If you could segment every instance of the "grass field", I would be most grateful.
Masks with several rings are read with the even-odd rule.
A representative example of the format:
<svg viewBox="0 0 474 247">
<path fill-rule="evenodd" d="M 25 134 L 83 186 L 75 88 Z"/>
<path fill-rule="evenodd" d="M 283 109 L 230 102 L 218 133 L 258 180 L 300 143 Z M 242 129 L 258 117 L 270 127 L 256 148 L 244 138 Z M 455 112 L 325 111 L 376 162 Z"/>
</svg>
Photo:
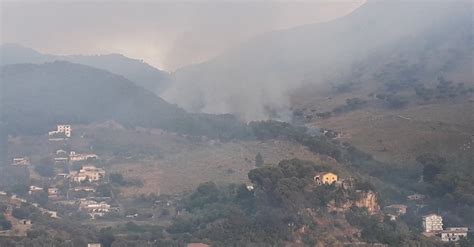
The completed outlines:
<svg viewBox="0 0 474 247">
<path fill-rule="evenodd" d="M 333 129 L 343 133 L 343 140 L 348 142 L 373 155 L 377 159 L 390 162 L 410 163 L 419 155 L 427 152 L 444 154 L 449 156 L 456 155 L 474 155 L 473 145 L 469 145 L 474 141 L 474 103 L 470 102 L 465 103 L 439 104 L 422 105 L 399 110 L 382 110 L 374 108 L 363 109 L 311 123 L 311 125 Z"/>
</svg>

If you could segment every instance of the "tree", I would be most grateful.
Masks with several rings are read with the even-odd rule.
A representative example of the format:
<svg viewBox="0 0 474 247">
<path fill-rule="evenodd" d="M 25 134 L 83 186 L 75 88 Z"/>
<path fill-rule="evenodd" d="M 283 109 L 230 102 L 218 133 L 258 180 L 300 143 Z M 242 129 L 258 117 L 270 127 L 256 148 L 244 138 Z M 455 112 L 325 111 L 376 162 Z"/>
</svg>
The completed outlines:
<svg viewBox="0 0 474 247">
<path fill-rule="evenodd" d="M 99 234 L 99 242 L 105 247 L 111 247 L 113 242 L 115 241 L 115 236 L 114 236 L 112 231 L 111 228 L 105 228 L 107 229 L 102 229 Z"/>
<path fill-rule="evenodd" d="M 53 162 L 49 157 L 41 159 L 41 160 L 38 165 L 35 166 L 35 171 L 40 175 L 44 177 L 52 177 L 55 175 L 54 168 L 54 160 Z"/>
<path fill-rule="evenodd" d="M 431 183 L 434 182 L 436 176 L 440 174 L 444 169 L 445 166 L 447 162 L 446 159 L 437 155 L 429 154 L 425 154 L 416 158 L 416 159 L 419 163 L 423 165 L 423 175 L 424 181 Z"/>
<path fill-rule="evenodd" d="M 110 197 L 112 193 L 111 192 L 111 186 L 108 184 L 101 184 L 97 187 L 96 191 L 97 195 L 103 197 Z"/>
<path fill-rule="evenodd" d="M 48 202 L 49 201 L 48 194 L 47 192 L 41 191 L 42 192 L 37 192 L 32 195 L 32 200 L 43 206 L 45 206 Z"/>
<path fill-rule="evenodd" d="M 111 182 L 122 186 L 126 185 L 126 181 L 124 179 L 123 175 L 120 173 L 111 173 L 109 177 Z"/>
<path fill-rule="evenodd" d="M 473 233 L 469 233 L 467 237 L 465 238 L 461 238 L 461 240 L 459 242 L 459 246 L 464 247 L 474 246 L 474 235 Z"/>
<path fill-rule="evenodd" d="M 0 168 L 0 188 L 13 192 L 20 195 L 24 195 L 27 194 L 29 187 L 29 178 L 30 176 L 28 168 L 24 167 L 9 166 L 7 167 Z"/>
<path fill-rule="evenodd" d="M 264 161 L 263 157 L 260 152 L 256 155 L 255 160 L 255 165 L 256 167 L 260 167 L 264 165 Z"/>
<path fill-rule="evenodd" d="M 5 230 L 9 230 L 13 227 L 12 226 L 11 222 L 6 219 L 5 218 L 3 214 L 0 214 L 0 229 Z"/>
<path fill-rule="evenodd" d="M 30 218 L 30 217 L 32 213 L 29 208 L 23 206 L 18 208 L 13 209 L 12 214 L 16 219 L 26 219 Z"/>
</svg>

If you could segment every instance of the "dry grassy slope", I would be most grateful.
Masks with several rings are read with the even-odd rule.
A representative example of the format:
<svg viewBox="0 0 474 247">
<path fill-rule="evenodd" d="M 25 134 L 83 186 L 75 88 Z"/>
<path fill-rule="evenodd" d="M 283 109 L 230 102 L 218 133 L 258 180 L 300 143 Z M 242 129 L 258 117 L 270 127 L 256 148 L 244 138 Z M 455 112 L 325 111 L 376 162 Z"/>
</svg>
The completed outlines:
<svg viewBox="0 0 474 247">
<path fill-rule="evenodd" d="M 451 155 L 474 155 L 473 143 L 474 139 L 474 103 L 466 101 L 462 103 L 448 103 L 412 106 L 401 110 L 383 110 L 370 107 L 327 119 L 313 121 L 311 125 L 337 130 L 345 134 L 342 139 L 369 153 L 373 154 L 378 160 L 401 162 L 411 162 L 419 155 L 427 152 Z"/>
<path fill-rule="evenodd" d="M 118 172 L 123 174 L 126 179 L 138 179 L 144 182 L 144 187 L 121 187 L 122 196 L 127 197 L 152 193 L 177 193 L 194 189 L 198 184 L 212 180 L 217 183 L 248 182 L 247 175 L 250 170 L 255 168 L 255 155 L 260 152 L 266 164 L 278 164 L 281 160 L 296 158 L 334 165 L 335 171 L 341 170 L 331 160 L 314 154 L 305 147 L 295 143 L 284 141 L 244 141 L 222 142 L 201 138 L 188 137 L 160 130 L 140 129 L 128 130 L 112 122 L 100 124 L 95 124 L 84 126 L 73 126 L 73 137 L 65 142 L 51 142 L 47 140 L 47 136 L 26 136 L 11 138 L 9 142 L 9 157 L 28 156 L 34 165 L 46 156 L 53 157 L 56 150 L 61 148 L 80 152 L 91 152 L 90 148 L 94 142 L 100 140 L 107 148 L 115 145 L 133 148 L 132 152 L 139 150 L 151 150 L 152 154 L 136 156 L 134 152 L 131 157 L 117 157 L 108 152 L 97 151 L 105 166 L 107 173 Z"/>
<path fill-rule="evenodd" d="M 254 163 L 255 155 L 259 152 L 262 154 L 266 163 L 275 164 L 284 159 L 298 158 L 317 162 L 321 162 L 321 157 L 317 156 L 302 146 L 292 143 L 280 141 L 261 142 L 253 141 L 241 142 L 217 143 L 207 142 L 194 145 L 177 153 L 168 155 L 164 158 L 158 158 L 153 160 L 118 164 L 110 166 L 109 171 L 117 171 L 122 173 L 127 178 L 138 178 L 144 181 L 145 186 L 141 188 L 135 187 L 129 187 L 122 190 L 123 196 L 127 197 L 135 195 L 153 193 L 177 193 L 193 189 L 202 182 L 213 181 L 217 183 L 247 182 L 247 175 L 250 170 L 255 168 Z"/>
<path fill-rule="evenodd" d="M 152 193 L 176 193 L 191 190 L 201 183 L 211 181 L 218 183 L 247 182 L 247 175 L 250 170 L 255 168 L 255 157 L 260 151 L 266 164 L 276 164 L 285 159 L 297 158 L 317 162 L 333 164 L 331 160 L 314 154 L 305 147 L 295 143 L 284 141 L 243 141 L 221 142 L 204 138 L 188 137 L 156 129 L 145 129 L 127 130 L 123 128 L 109 126 L 105 124 L 75 127 L 76 131 L 85 134 L 85 139 L 93 139 L 100 140 L 106 147 L 110 141 L 115 145 L 124 145 L 141 150 L 151 150 L 154 154 L 126 159 L 119 159 L 106 154 L 101 154 L 103 158 L 108 160 L 106 167 L 107 172 L 121 172 L 126 179 L 138 179 L 144 182 L 144 187 L 122 187 L 122 196 L 127 197 Z"/>
</svg>

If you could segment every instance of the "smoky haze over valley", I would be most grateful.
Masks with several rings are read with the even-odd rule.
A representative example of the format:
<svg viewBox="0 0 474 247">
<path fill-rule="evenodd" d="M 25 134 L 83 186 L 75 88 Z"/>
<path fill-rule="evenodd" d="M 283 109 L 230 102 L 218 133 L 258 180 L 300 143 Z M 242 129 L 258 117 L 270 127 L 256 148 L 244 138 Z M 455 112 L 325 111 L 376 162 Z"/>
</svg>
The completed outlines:
<svg viewBox="0 0 474 247">
<path fill-rule="evenodd" d="M 279 246 L 298 247 L 341 246 L 354 247 L 385 246 L 474 247 L 474 2 L 470 0 L 201 0 L 123 0 L 0 0 L 1 13 L 0 76 L 0 247 L 144 247 Z"/>
<path fill-rule="evenodd" d="M 270 118 L 287 121 L 291 119 L 292 98 L 298 98 L 297 90 L 307 86 L 318 86 L 321 91 L 342 83 L 374 81 L 374 72 L 389 64 L 406 62 L 405 66 L 421 66 L 416 77 L 421 81 L 437 78 L 433 72 L 445 67 L 444 75 L 452 73 L 464 82 L 471 74 L 472 62 L 469 51 L 473 48 L 466 41 L 473 37 L 469 32 L 472 28 L 468 23 L 472 16 L 470 1 L 411 1 L 373 0 L 368 2 L 360 1 L 312 1 L 293 3 L 284 1 L 254 2 L 157 2 L 122 2 L 118 4 L 107 2 L 46 2 L 12 1 L 2 2 L 2 42 L 7 43 L 18 43 L 38 50 L 43 61 L 65 60 L 97 67 L 122 75 L 171 102 L 191 112 L 235 114 L 245 121 L 266 119 Z M 98 54 L 119 53 L 168 70 L 178 69 L 170 74 L 125 57 L 101 56 L 52 56 L 47 53 L 56 55 L 69 54 Z M 463 53 L 462 59 L 452 60 L 449 52 L 451 48 Z M 463 35 L 467 38 L 459 41 L 458 37 Z"/>
<path fill-rule="evenodd" d="M 88 55 L 118 53 L 147 62 L 158 68 L 171 71 L 189 64 L 203 62 L 230 48 L 259 34 L 300 25 L 331 20 L 347 14 L 362 4 L 364 0 L 354 0 L 332 1 L 322 0 L 298 1 L 181 1 L 105 1 L 98 0 L 94 1 L 1 1 L 2 25 L 2 43 L 16 43 L 36 49 L 44 53 L 63 55 L 79 54 Z"/>
<path fill-rule="evenodd" d="M 261 35 L 204 63 L 183 68 L 174 73 L 175 83 L 162 96 L 169 101 L 177 103 L 189 111 L 215 113 L 235 113 L 245 120 L 274 118 L 287 121 L 290 117 L 288 113 L 291 106 L 291 94 L 301 88 L 308 90 L 309 86 L 318 86 L 322 89 L 346 83 L 368 83 L 376 80 L 377 70 L 403 74 L 402 68 L 419 68 L 413 76 L 420 82 L 427 82 L 441 75 L 452 76 L 468 84 L 472 78 L 472 1 L 412 1 L 376 0 L 368 2 L 350 14 L 330 22 L 308 25 Z"/>
</svg>

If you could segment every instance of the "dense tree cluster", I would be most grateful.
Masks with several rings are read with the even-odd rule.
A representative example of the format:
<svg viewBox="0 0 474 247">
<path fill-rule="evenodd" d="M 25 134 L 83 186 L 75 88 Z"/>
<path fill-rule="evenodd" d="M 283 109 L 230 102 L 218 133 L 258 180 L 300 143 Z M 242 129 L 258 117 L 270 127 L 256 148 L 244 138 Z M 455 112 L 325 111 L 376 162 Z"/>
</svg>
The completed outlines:
<svg viewBox="0 0 474 247">
<path fill-rule="evenodd" d="M 417 158 L 417 160 L 423 167 L 423 178 L 426 186 L 427 186 L 426 190 L 429 195 L 436 198 L 441 198 L 448 202 L 458 204 L 466 204 L 474 208 L 474 191 L 471 189 L 474 188 L 474 171 L 472 168 L 472 160 L 460 160 L 448 162 L 448 160 L 438 155 L 430 154 L 425 154 Z"/>
<path fill-rule="evenodd" d="M 9 230 L 13 227 L 12 226 L 11 222 L 6 219 L 4 215 L 4 212 L 0 212 L 0 230 Z"/>
<path fill-rule="evenodd" d="M 313 176 L 316 172 L 327 171 L 329 167 L 315 164 L 311 162 L 294 159 L 280 162 L 277 166 L 266 166 L 249 171 L 249 177 L 255 188 L 250 190 L 243 185 L 231 185 L 224 187 L 220 187 L 211 182 L 202 184 L 190 195 L 183 202 L 182 208 L 187 212 L 178 217 L 169 230 L 176 238 L 190 241 L 209 242 L 218 246 L 239 245 L 273 245 L 294 240 L 294 232 L 303 226 L 310 227 L 315 234 L 318 228 L 310 211 L 331 217 L 327 209 L 328 202 L 333 201 L 340 206 L 349 200 L 356 200 L 355 188 L 348 190 L 332 185 L 315 186 Z"/>
<path fill-rule="evenodd" d="M 438 84 L 433 88 L 426 87 L 425 85 L 421 84 L 416 85 L 414 88 L 416 95 L 424 101 L 428 101 L 437 99 L 441 99 L 454 98 L 460 96 L 466 95 L 474 92 L 474 88 L 469 88 L 463 83 L 457 83 L 457 84 L 450 80 L 445 79 L 442 75 L 437 78 Z"/>
<path fill-rule="evenodd" d="M 255 138 L 259 140 L 278 139 L 283 139 L 287 140 L 294 141 L 308 147 L 311 151 L 316 153 L 330 156 L 336 159 L 340 159 L 342 154 L 341 147 L 331 142 L 330 140 L 323 136 L 313 136 L 308 133 L 307 128 L 303 127 L 297 127 L 288 123 L 281 122 L 277 121 L 270 121 L 250 122 L 249 126 L 252 132 L 252 134 Z"/>
<path fill-rule="evenodd" d="M 367 101 L 363 100 L 359 98 L 348 98 L 350 99 L 346 99 L 346 103 L 345 105 L 339 106 L 333 109 L 332 111 L 334 114 L 338 114 L 356 110 L 361 108 L 367 104 Z"/>
</svg>

